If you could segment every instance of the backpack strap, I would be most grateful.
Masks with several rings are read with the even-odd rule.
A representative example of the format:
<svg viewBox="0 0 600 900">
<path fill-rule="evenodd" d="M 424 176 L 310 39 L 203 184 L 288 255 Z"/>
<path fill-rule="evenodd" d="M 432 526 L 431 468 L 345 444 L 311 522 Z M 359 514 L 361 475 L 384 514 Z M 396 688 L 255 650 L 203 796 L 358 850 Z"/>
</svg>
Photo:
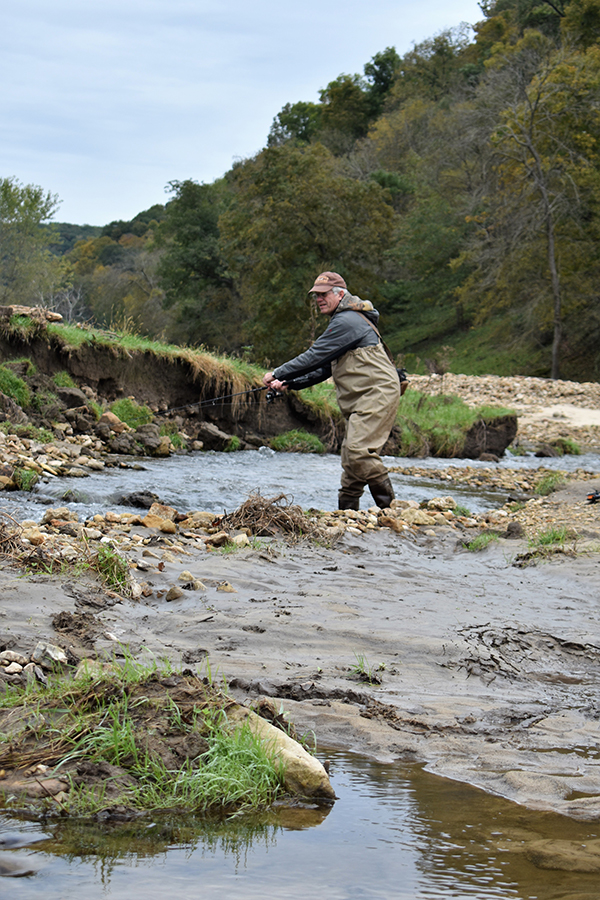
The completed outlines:
<svg viewBox="0 0 600 900">
<path fill-rule="evenodd" d="M 356 312 L 370 325 L 377 335 L 390 361 L 398 373 L 401 389 L 401 395 L 403 395 L 408 385 L 407 374 L 405 368 L 399 369 L 397 368 L 392 354 L 377 328 L 369 318 L 357 310 L 353 310 Z"/>
</svg>

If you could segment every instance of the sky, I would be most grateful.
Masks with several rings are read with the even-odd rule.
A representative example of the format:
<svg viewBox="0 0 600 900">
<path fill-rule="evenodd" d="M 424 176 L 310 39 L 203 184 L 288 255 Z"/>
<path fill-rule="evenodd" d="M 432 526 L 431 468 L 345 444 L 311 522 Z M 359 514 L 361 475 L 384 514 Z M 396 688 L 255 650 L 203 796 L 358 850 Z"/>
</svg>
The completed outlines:
<svg viewBox="0 0 600 900">
<path fill-rule="evenodd" d="M 208 183 L 224 174 L 236 160 L 252 156 L 264 146 L 273 119 L 286 102 L 319 101 L 319 91 L 340 74 L 362 74 L 365 62 L 390 45 L 401 55 L 424 39 L 464 22 L 472 24 L 483 18 L 476 0 L 257 0 L 35 0 L 15 0 L 0 13 L 0 178 L 13 177 L 23 184 L 36 184 L 58 196 L 61 202 L 54 220 L 100 226 L 117 219 L 129 220 L 139 212 L 168 199 L 167 183 L 188 178 Z"/>
</svg>

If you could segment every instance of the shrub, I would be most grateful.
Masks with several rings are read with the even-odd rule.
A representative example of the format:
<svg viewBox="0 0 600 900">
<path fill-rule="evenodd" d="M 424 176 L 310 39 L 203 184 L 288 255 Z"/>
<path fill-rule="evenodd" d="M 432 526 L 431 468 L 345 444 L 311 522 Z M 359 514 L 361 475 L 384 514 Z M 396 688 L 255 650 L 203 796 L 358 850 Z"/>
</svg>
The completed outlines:
<svg viewBox="0 0 600 900">
<path fill-rule="evenodd" d="M 114 402 L 111 406 L 111 411 L 123 422 L 132 428 L 135 429 L 142 425 L 151 423 L 154 417 L 152 412 L 147 406 L 139 405 L 134 401 L 128 398 L 124 398 Z"/>
<path fill-rule="evenodd" d="M 12 372 L 5 365 L 0 365 L 0 391 L 15 401 L 18 405 L 24 408 L 28 407 L 31 402 L 31 393 L 26 383 L 19 377 Z"/>
<path fill-rule="evenodd" d="M 543 475 L 534 488 L 534 492 L 540 496 L 546 496 L 550 494 L 566 483 L 564 473 L 560 472 L 550 472 L 544 475 Z"/>
<path fill-rule="evenodd" d="M 57 387 L 68 388 L 77 388 L 77 384 L 69 374 L 69 373 L 65 371 L 61 371 L 56 373 L 52 376 L 52 380 Z"/>
<path fill-rule="evenodd" d="M 287 452 L 324 453 L 326 448 L 321 440 L 315 435 L 309 433 L 301 429 L 298 429 L 289 431 L 274 438 L 269 442 L 270 447 L 276 451 Z"/>
</svg>

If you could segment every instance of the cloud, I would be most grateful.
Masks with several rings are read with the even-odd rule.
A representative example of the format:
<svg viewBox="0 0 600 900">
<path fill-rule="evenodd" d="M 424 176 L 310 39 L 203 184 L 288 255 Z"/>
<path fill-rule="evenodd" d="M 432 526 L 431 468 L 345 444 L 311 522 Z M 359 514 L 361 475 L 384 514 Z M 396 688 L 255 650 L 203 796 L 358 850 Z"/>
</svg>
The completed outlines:
<svg viewBox="0 0 600 900">
<path fill-rule="evenodd" d="M 164 202 L 163 186 L 171 179 L 190 177 L 208 182 L 227 171 L 234 158 L 251 155 L 263 147 L 273 117 L 287 101 L 318 99 L 318 90 L 342 72 L 359 72 L 374 53 L 392 44 L 402 53 L 413 43 L 465 19 L 475 21 L 481 17 L 475 0 L 425 0 L 419 5 L 406 0 L 371 0 L 370 4 L 340 0 L 306 0 L 302 4 L 268 0 L 220 0 L 89 0 L 84 4 L 70 0 L 22 0 L 4 13 L 0 42 L 0 74 L 4 88 L 0 100 L 3 140 L 0 149 L 0 176 L 12 175 L 58 193 L 64 203 L 57 217 L 72 221 L 102 223 L 115 218 L 127 218 L 156 202 Z"/>
</svg>

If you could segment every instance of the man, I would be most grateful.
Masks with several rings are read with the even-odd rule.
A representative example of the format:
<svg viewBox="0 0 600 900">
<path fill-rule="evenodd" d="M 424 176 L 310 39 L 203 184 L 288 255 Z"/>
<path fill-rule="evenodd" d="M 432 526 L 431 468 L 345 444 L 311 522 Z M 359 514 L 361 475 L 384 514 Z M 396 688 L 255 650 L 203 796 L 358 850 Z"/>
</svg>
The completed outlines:
<svg viewBox="0 0 600 900">
<path fill-rule="evenodd" d="M 320 313 L 330 316 L 331 321 L 325 331 L 308 350 L 264 376 L 263 383 L 276 390 L 301 389 L 323 381 L 332 376 L 340 409 L 346 421 L 346 431 L 341 450 L 342 474 L 338 502 L 339 509 L 358 509 L 361 495 L 367 484 L 377 507 L 386 508 L 395 497 L 388 472 L 379 455 L 395 421 L 400 397 L 400 389 L 397 371 L 387 355 L 376 327 L 379 315 L 371 303 L 350 294 L 343 278 L 336 272 L 322 272 L 309 292 L 315 294 Z"/>
</svg>

